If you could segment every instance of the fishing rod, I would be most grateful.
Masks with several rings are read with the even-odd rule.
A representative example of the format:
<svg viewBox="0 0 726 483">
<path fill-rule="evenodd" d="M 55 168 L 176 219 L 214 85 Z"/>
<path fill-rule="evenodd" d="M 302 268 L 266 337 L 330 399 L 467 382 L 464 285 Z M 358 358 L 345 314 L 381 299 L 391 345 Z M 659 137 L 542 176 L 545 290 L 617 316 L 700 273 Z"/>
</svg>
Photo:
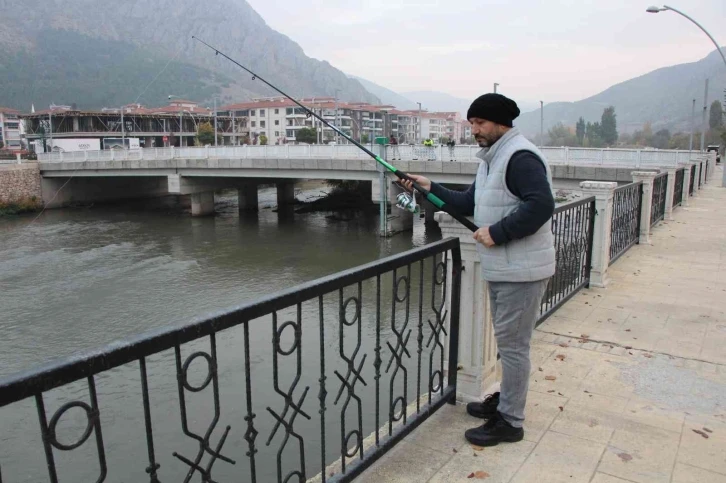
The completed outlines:
<svg viewBox="0 0 726 483">
<path fill-rule="evenodd" d="M 215 52 L 215 55 L 221 55 L 247 72 L 252 75 L 252 80 L 260 80 L 271 88 L 292 101 L 306 112 L 308 117 L 312 116 L 342 136 L 374 159 L 392 173 L 402 180 L 406 180 L 411 182 L 414 189 L 422 194 L 428 201 L 441 210 L 446 212 L 473 232 L 477 231 L 479 227 L 462 215 L 450 207 L 442 200 L 416 183 L 411 176 L 393 166 L 358 142 L 337 127 L 332 124 L 295 99 L 235 60 L 204 41 L 195 36 L 191 37 Z M 402 208 L 412 212 L 415 208 L 415 201 L 404 199 L 399 203 Z"/>
</svg>

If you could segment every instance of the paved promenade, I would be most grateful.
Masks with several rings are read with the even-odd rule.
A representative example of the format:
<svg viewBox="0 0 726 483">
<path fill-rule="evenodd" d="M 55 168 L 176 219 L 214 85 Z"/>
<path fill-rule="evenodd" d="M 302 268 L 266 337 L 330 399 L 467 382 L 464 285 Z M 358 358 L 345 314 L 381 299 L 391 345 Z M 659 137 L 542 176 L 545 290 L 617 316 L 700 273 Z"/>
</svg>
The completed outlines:
<svg viewBox="0 0 726 483">
<path fill-rule="evenodd" d="M 721 167 L 687 207 L 674 211 L 675 220 L 662 223 L 652 233 L 652 245 L 635 245 L 609 269 L 612 281 L 606 289 L 583 290 L 537 329 L 532 351 L 533 363 L 523 442 L 483 449 L 470 446 L 463 438 L 464 430 L 482 423 L 467 415 L 463 406 L 445 406 L 358 479 L 367 482 L 494 482 L 643 483 L 726 483 L 726 188 L 720 188 Z"/>
</svg>

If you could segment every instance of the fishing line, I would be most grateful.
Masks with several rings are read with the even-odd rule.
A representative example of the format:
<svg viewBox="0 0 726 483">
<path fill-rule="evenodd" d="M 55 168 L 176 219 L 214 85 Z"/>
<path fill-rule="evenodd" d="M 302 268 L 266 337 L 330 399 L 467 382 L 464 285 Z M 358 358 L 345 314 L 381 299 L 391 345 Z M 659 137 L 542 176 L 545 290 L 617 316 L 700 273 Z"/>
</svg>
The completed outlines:
<svg viewBox="0 0 726 483">
<path fill-rule="evenodd" d="M 220 55 L 252 75 L 252 80 L 259 80 L 280 94 L 289 99 L 306 112 L 308 117 L 314 117 L 356 146 L 374 159 L 392 173 L 402 180 L 406 180 L 411 182 L 414 189 L 422 194 L 428 201 L 441 210 L 446 212 L 473 232 L 477 231 L 478 227 L 465 217 L 452 208 L 442 200 L 419 185 L 406 173 L 396 168 L 355 140 L 350 136 L 301 103 L 249 69 L 219 50 L 195 36 L 191 37 L 215 52 L 215 55 Z M 403 209 L 410 211 L 411 207 L 416 208 L 415 201 L 412 202 L 399 195 L 399 203 Z M 406 193 L 407 197 L 412 199 L 414 198 Z"/>
</svg>

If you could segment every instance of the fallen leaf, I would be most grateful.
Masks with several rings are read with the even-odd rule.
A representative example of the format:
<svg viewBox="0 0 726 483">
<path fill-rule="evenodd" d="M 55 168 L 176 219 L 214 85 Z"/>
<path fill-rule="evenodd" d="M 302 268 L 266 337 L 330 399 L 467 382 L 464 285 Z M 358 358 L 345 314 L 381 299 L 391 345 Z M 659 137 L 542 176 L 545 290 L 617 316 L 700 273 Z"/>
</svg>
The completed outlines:
<svg viewBox="0 0 726 483">
<path fill-rule="evenodd" d="M 475 477 L 475 473 L 471 472 L 473 473 L 471 473 L 466 477 L 470 479 Z"/>
<path fill-rule="evenodd" d="M 561 347 L 565 347 L 563 348 L 569 347 L 568 344 L 564 343 L 560 343 L 559 346 Z"/>
<path fill-rule="evenodd" d="M 588 339 L 589 337 L 589 335 L 587 334 L 581 334 L 581 336 L 580 337 L 584 339 Z"/>
<path fill-rule="evenodd" d="M 597 420 L 593 419 L 592 418 L 588 424 L 590 428 L 597 426 L 598 424 Z"/>
<path fill-rule="evenodd" d="M 549 390 L 546 392 L 550 393 L 554 393 L 556 391 L 554 390 Z"/>
<path fill-rule="evenodd" d="M 615 306 L 619 309 L 624 309 L 624 307 L 622 306 Z"/>
<path fill-rule="evenodd" d="M 632 352 L 628 352 L 629 355 L 633 355 L 633 353 Z"/>
<path fill-rule="evenodd" d="M 565 396 L 561 393 L 560 392 L 556 393 L 561 396 Z"/>
<path fill-rule="evenodd" d="M 555 381 L 556 380 L 556 376 L 547 376 L 546 375 L 545 380 L 551 381 Z"/>
<path fill-rule="evenodd" d="M 704 428 L 702 429 L 708 433 L 712 433 L 714 432 L 710 429 L 706 427 L 702 427 Z"/>
<path fill-rule="evenodd" d="M 473 450 L 476 451 L 480 451 L 484 450 L 484 447 L 479 446 L 475 445 L 472 445 Z"/>
<path fill-rule="evenodd" d="M 564 361 L 566 357 L 566 356 L 562 354 L 558 354 L 556 357 L 557 360 Z"/>
<path fill-rule="evenodd" d="M 584 389 L 584 393 L 588 393 L 589 395 L 589 391 L 585 390 Z"/>
<path fill-rule="evenodd" d="M 625 329 L 626 332 L 630 332 L 632 330 L 630 329 Z"/>
<path fill-rule="evenodd" d="M 624 462 L 631 461 L 633 458 L 630 454 L 624 453 L 619 453 L 617 456 Z"/>
<path fill-rule="evenodd" d="M 477 453 L 473 453 L 474 458 L 475 457 L 478 457 L 478 454 Z"/>
<path fill-rule="evenodd" d="M 562 411 L 564 410 L 563 406 L 559 406 L 559 410 Z"/>
<path fill-rule="evenodd" d="M 541 373 L 543 370 L 543 368 L 539 367 L 538 369 Z"/>
<path fill-rule="evenodd" d="M 455 448 L 453 448 L 453 453 L 458 453 L 458 450 Z"/>
<path fill-rule="evenodd" d="M 648 358 L 652 358 L 652 355 L 647 353 L 643 354 L 644 356 L 644 357 Z"/>
<path fill-rule="evenodd" d="M 626 346 L 624 347 L 627 351 L 628 350 L 632 349 L 632 346 Z"/>
<path fill-rule="evenodd" d="M 703 438 L 707 439 L 710 437 L 704 432 L 699 430 L 693 429 L 692 431 L 696 433 L 697 434 L 701 435 Z"/>
<path fill-rule="evenodd" d="M 485 479 L 489 477 L 490 476 L 487 472 L 481 471 L 476 471 L 475 474 L 475 478 L 480 479 Z"/>
</svg>

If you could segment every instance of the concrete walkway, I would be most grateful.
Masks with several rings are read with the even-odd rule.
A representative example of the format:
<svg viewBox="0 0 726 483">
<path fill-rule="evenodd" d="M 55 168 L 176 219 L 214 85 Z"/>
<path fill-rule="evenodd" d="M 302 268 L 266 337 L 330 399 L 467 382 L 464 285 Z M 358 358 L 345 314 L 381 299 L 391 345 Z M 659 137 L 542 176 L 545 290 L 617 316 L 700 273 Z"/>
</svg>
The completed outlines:
<svg viewBox="0 0 726 483">
<path fill-rule="evenodd" d="M 532 350 L 533 369 L 527 406 L 524 442 L 483 449 L 472 447 L 463 438 L 464 430 L 482 423 L 467 415 L 463 406 L 445 406 L 357 480 L 369 482 L 466 482 L 481 479 L 490 482 L 642 483 L 726 483 L 726 188 L 720 188 L 721 171 L 719 167 L 708 185 L 689 201 L 691 206 L 674 211 L 675 220 L 656 226 L 650 246 L 636 245 L 610 268 L 612 283 L 605 289 L 584 290 L 537 329 Z"/>
</svg>

